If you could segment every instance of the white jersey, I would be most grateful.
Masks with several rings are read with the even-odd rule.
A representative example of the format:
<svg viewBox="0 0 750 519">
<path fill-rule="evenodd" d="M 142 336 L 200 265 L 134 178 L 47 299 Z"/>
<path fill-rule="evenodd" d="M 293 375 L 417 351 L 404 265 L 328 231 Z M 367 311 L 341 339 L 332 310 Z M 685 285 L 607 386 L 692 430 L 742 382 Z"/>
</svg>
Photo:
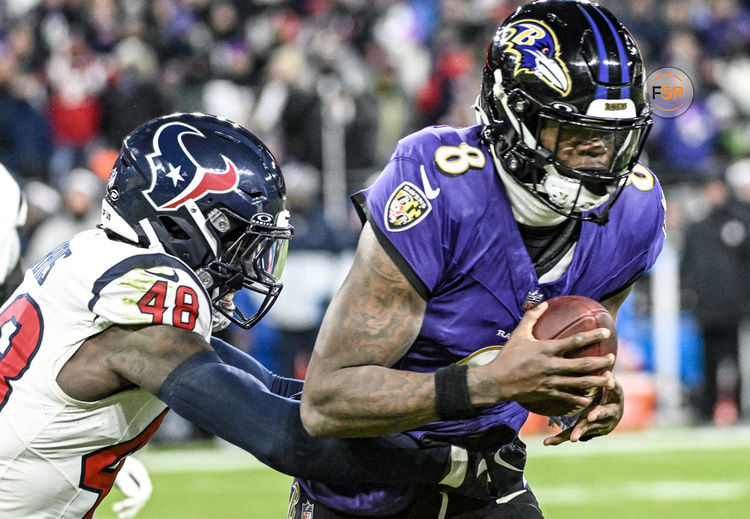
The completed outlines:
<svg viewBox="0 0 750 519">
<path fill-rule="evenodd" d="M 167 324 L 191 330 L 208 340 L 211 328 L 211 303 L 194 272 L 179 260 L 158 250 L 141 248 L 108 238 L 104 231 L 90 229 L 57 247 L 26 273 L 24 281 L 0 311 L 0 519 L 41 518 L 91 518 L 94 509 L 109 491 L 124 458 L 144 445 L 159 425 L 167 410 L 164 403 L 141 388 L 123 391 L 100 401 L 82 402 L 67 396 L 56 382 L 57 374 L 85 340 L 113 325 Z"/>
</svg>

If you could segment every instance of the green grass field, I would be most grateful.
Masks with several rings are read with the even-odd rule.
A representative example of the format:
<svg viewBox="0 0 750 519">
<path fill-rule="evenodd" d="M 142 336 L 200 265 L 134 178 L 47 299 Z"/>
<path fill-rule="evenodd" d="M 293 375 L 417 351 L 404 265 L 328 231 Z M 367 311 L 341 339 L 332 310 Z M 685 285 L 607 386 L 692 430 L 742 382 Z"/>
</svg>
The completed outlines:
<svg viewBox="0 0 750 519">
<path fill-rule="evenodd" d="M 527 467 L 527 478 L 531 483 L 548 519 L 579 519 L 596 518 L 619 519 L 733 519 L 750 518 L 750 428 L 739 427 L 727 429 L 665 429 L 636 433 L 620 433 L 586 443 L 549 447 L 541 446 L 542 437 L 527 437 L 530 458 Z M 194 446 L 180 449 L 147 448 L 139 457 L 150 470 L 154 486 L 153 497 L 139 515 L 138 519 L 285 519 L 290 478 L 265 468 L 250 456 L 234 449 Z M 96 519 L 113 519 L 112 504 L 120 496 L 114 489 L 97 511 Z"/>
</svg>

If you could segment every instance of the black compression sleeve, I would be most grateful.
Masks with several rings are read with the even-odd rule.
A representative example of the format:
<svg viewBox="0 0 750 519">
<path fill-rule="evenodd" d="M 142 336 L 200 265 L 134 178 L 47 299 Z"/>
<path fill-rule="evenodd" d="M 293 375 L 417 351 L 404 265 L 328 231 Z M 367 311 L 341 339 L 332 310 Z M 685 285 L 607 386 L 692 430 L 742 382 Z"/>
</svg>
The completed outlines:
<svg viewBox="0 0 750 519">
<path fill-rule="evenodd" d="M 220 357 L 222 361 L 246 372 L 254 376 L 275 394 L 290 397 L 301 392 L 303 387 L 303 381 L 279 376 L 270 371 L 254 358 L 246 353 L 236 348 L 222 340 L 211 336 L 210 343 L 212 347 Z"/>
<path fill-rule="evenodd" d="M 301 422 L 298 401 L 272 394 L 265 385 L 245 371 L 223 363 L 213 351 L 195 355 L 180 365 L 168 376 L 157 396 L 178 414 L 216 435 L 250 452 L 264 463 L 281 472 L 302 478 L 328 482 L 350 483 L 355 482 L 378 483 L 410 482 L 435 484 L 443 478 L 447 468 L 450 451 L 449 447 L 419 448 L 413 439 L 403 433 L 374 438 L 348 439 L 320 439 L 311 437 L 305 430 Z"/>
</svg>

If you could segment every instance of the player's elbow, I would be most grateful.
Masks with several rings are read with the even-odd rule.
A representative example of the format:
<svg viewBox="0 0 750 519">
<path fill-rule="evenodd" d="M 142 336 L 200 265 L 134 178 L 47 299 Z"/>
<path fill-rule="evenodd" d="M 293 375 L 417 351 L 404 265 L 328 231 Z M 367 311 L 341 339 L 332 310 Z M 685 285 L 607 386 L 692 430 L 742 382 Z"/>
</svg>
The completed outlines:
<svg viewBox="0 0 750 519">
<path fill-rule="evenodd" d="M 315 411 L 310 405 L 306 405 L 304 399 L 300 407 L 300 414 L 303 425 L 305 429 L 311 436 L 316 437 L 324 436 L 324 428 L 323 421 L 320 414 Z"/>
<path fill-rule="evenodd" d="M 317 392 L 313 391 L 308 392 L 306 387 L 302 395 L 300 410 L 301 419 L 304 427 L 309 434 L 314 437 L 326 437 L 337 436 L 337 430 L 334 419 L 326 413 L 325 397 L 321 398 Z"/>
</svg>

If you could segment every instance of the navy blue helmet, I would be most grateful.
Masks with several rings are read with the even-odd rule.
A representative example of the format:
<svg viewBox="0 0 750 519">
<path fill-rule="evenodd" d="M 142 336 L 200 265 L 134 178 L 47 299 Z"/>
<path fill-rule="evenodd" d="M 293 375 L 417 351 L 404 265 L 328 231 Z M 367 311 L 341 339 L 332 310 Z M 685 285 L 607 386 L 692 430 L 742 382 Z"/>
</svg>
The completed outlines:
<svg viewBox="0 0 750 519">
<path fill-rule="evenodd" d="M 544 0 L 518 7 L 498 28 L 488 50 L 477 109 L 484 127 L 483 137 L 507 172 L 538 199 L 557 212 L 571 218 L 606 223 L 609 209 L 619 195 L 640 154 L 651 124 L 651 113 L 644 94 L 644 68 L 640 52 L 631 34 L 608 10 L 588 1 L 576 0 Z M 575 167 L 565 163 L 565 153 L 560 142 L 573 138 L 586 139 L 607 150 L 608 159 L 595 167 Z M 543 146 L 541 140 L 552 141 Z"/>
<path fill-rule="evenodd" d="M 225 119 L 198 113 L 187 114 L 177 113 L 152 120 L 137 128 L 125 138 L 109 179 L 107 193 L 103 201 L 102 226 L 120 237 L 144 247 L 161 246 L 167 253 L 180 259 L 195 271 L 211 297 L 214 309 L 214 328 L 219 329 L 230 321 L 249 329 L 272 307 L 282 287 L 280 279 L 292 230 L 285 205 L 285 185 L 279 166 L 267 147 L 249 131 Z M 231 303 L 232 295 L 243 287 L 263 295 L 263 299 L 255 313 L 248 317 Z"/>
</svg>

